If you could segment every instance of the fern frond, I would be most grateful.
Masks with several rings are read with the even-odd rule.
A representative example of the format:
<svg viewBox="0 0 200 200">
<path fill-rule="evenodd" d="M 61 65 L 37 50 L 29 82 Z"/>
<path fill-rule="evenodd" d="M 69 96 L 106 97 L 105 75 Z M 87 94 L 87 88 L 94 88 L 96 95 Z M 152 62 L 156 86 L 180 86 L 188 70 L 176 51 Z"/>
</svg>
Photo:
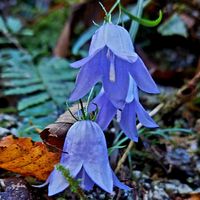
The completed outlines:
<svg viewBox="0 0 200 200">
<path fill-rule="evenodd" d="M 2 81 L 5 95 L 20 95 L 20 99 L 17 107 L 19 111 L 19 115 L 25 118 L 26 123 L 32 121 L 31 123 L 35 122 L 42 123 L 42 125 L 47 125 L 47 118 L 51 120 L 56 118 L 56 117 L 65 107 L 65 103 L 66 99 L 69 95 L 73 88 L 74 84 L 75 77 L 77 72 L 69 67 L 69 63 L 67 60 L 58 58 L 45 58 L 36 63 L 33 62 L 33 57 L 13 49 L 8 49 L 0 51 L 0 66 L 2 71 L 1 76 Z"/>
<path fill-rule="evenodd" d="M 45 88 L 43 84 L 35 84 L 37 85 L 32 85 L 19 88 L 15 87 L 17 88 L 12 89 L 8 89 L 4 91 L 4 94 L 7 95 L 14 95 L 27 94 L 39 91 L 45 90 Z"/>
<path fill-rule="evenodd" d="M 56 108 L 55 104 L 51 101 L 48 102 L 37 106 L 31 107 L 33 108 L 28 108 L 20 112 L 20 116 L 24 117 L 28 116 L 37 117 L 47 116 L 53 112 L 51 111 L 55 111 L 56 113 Z"/>
<path fill-rule="evenodd" d="M 26 86 L 32 84 L 36 84 L 40 82 L 40 80 L 37 76 L 36 78 L 26 79 L 19 79 L 21 80 L 17 79 L 12 79 L 12 81 L 4 81 L 3 84 L 4 86 L 9 87 L 17 87 Z"/>
<path fill-rule="evenodd" d="M 34 105 L 37 105 L 41 103 L 46 102 L 46 100 L 50 99 L 50 97 L 45 91 L 44 93 L 40 93 L 35 95 L 31 95 L 33 96 L 23 98 L 18 104 L 18 110 L 20 111 L 25 109 L 26 108 L 30 107 Z"/>
</svg>

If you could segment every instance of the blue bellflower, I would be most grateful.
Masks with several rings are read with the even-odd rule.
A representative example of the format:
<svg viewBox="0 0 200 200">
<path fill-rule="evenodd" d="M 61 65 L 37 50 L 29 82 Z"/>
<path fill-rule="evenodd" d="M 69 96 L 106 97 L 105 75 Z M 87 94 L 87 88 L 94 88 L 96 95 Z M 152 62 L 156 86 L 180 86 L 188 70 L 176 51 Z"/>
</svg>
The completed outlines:
<svg viewBox="0 0 200 200">
<path fill-rule="evenodd" d="M 107 96 L 103 89 L 101 91 L 97 97 L 91 102 L 89 108 L 89 112 L 94 111 L 97 105 L 99 110 L 96 121 L 100 126 L 104 131 L 108 126 L 109 124 L 116 114 L 118 115 L 117 118 L 121 128 L 126 135 L 127 137 L 136 142 L 138 141 L 138 135 L 136 127 L 136 116 L 141 124 L 145 126 L 145 127 L 154 128 L 158 127 L 158 126 L 145 110 L 139 101 L 137 85 L 131 76 L 129 76 L 129 84 L 128 93 L 126 97 L 126 103 L 123 109 L 122 110 L 118 110 L 112 103 Z"/>
<path fill-rule="evenodd" d="M 123 27 L 110 23 L 106 23 L 99 28 L 95 33 L 92 38 L 88 57 L 82 59 L 78 61 L 71 64 L 72 67 L 77 68 L 81 67 L 80 71 L 77 77 L 76 82 L 75 88 L 71 95 L 70 100 L 75 101 L 81 98 L 88 93 L 91 88 L 98 82 L 102 82 L 102 85 L 106 95 L 115 107 L 122 109 L 126 102 L 126 98 L 129 86 L 129 75 L 133 78 L 140 89 L 148 93 L 157 93 L 159 92 L 157 87 L 140 57 L 135 53 L 133 45 L 129 34 Z"/>
<path fill-rule="evenodd" d="M 66 168 L 70 171 L 71 176 L 80 181 L 80 187 L 86 190 L 91 190 L 96 183 L 100 187 L 107 192 L 112 193 L 113 191 L 113 186 L 116 186 L 122 189 L 126 190 L 130 190 L 130 188 L 119 181 L 112 170 L 110 166 L 108 158 L 106 142 L 105 137 L 103 132 L 97 123 L 87 120 L 89 121 L 79 121 L 73 124 L 69 130 L 66 137 L 63 149 L 63 151 L 68 153 L 62 153 L 60 163 Z M 48 190 L 48 195 L 51 196 L 61 192 L 69 186 L 69 184 L 63 176 L 61 172 L 55 169 L 54 169 L 44 185 L 49 183 Z"/>
</svg>

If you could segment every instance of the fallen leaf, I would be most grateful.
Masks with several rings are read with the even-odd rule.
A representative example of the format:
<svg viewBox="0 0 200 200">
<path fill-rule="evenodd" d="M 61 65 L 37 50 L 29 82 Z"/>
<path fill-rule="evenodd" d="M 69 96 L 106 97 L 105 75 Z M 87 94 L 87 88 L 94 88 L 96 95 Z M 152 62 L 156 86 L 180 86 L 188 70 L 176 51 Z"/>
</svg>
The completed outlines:
<svg viewBox="0 0 200 200">
<path fill-rule="evenodd" d="M 69 129 L 73 124 L 76 121 L 71 114 L 72 112 L 75 116 L 76 115 L 75 113 L 77 112 L 78 108 L 77 104 L 76 104 L 71 107 L 70 108 L 71 113 L 68 111 L 67 111 L 61 115 L 59 117 L 54 123 L 48 125 L 40 134 L 40 136 L 45 144 L 46 144 L 50 151 L 62 151 L 62 149 L 66 135 Z M 85 107 L 85 104 L 84 105 Z"/>
<path fill-rule="evenodd" d="M 50 151 L 54 151 L 53 152 L 58 150 L 62 151 L 62 149 L 67 132 L 71 126 L 72 125 L 71 123 L 61 122 L 55 122 L 55 123 L 48 125 L 40 134 L 40 136 L 45 144 L 46 144 Z"/>
<path fill-rule="evenodd" d="M 200 200 L 200 193 L 194 193 L 193 195 L 192 193 L 188 199 L 189 200 Z"/>
<path fill-rule="evenodd" d="M 18 173 L 24 176 L 31 176 L 35 177 L 40 180 L 46 180 L 50 173 L 53 169 L 55 164 L 59 163 L 60 157 L 60 152 L 50 152 L 44 143 L 40 142 L 34 142 L 29 138 L 17 138 L 12 136 L 8 136 L 3 138 L 0 141 L 0 168 L 2 168 L 13 172 Z"/>
</svg>

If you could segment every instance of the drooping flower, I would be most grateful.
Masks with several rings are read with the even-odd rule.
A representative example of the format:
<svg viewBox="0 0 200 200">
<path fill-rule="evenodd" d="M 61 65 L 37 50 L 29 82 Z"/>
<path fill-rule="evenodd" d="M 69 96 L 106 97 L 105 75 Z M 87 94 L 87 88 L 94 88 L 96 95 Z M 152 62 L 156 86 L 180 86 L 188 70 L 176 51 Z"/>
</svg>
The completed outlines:
<svg viewBox="0 0 200 200">
<path fill-rule="evenodd" d="M 136 115 L 141 125 L 142 123 L 145 127 L 154 128 L 158 127 L 158 126 L 145 110 L 139 101 L 137 85 L 131 76 L 129 76 L 129 86 L 128 93 L 126 97 L 126 103 L 123 109 L 122 110 L 118 110 L 112 103 L 107 96 L 103 89 L 101 91 L 97 97 L 91 102 L 89 109 L 90 112 L 94 110 L 95 110 L 96 106 L 98 106 L 99 110 L 96 121 L 100 126 L 104 131 L 108 126 L 116 114 L 118 114 L 118 120 L 121 128 L 128 138 L 132 139 L 132 140 L 137 142 L 138 140 L 138 135 L 136 127 Z"/>
<path fill-rule="evenodd" d="M 80 71 L 77 77 L 75 88 L 70 98 L 71 101 L 75 101 L 81 98 L 88 93 L 91 88 L 98 82 L 101 81 L 106 95 L 115 107 L 122 109 L 126 102 L 126 98 L 129 86 L 129 75 L 131 75 L 140 89 L 148 93 L 159 93 L 158 89 L 155 83 L 151 77 L 143 62 L 139 56 L 135 53 L 133 45 L 129 34 L 123 27 L 109 23 L 106 23 L 99 28 L 93 36 L 90 47 L 88 57 L 71 64 L 72 67 L 77 68 L 81 67 Z"/>
<path fill-rule="evenodd" d="M 96 183 L 100 187 L 107 192 L 112 193 L 113 191 L 113 186 L 116 186 L 122 189 L 129 190 L 130 188 L 119 181 L 112 170 L 109 163 L 107 152 L 106 141 L 103 132 L 97 123 L 87 120 L 89 121 L 79 121 L 73 124 L 69 130 L 64 143 L 63 151 L 68 153 L 63 153 L 61 157 L 60 163 L 66 168 L 70 171 L 71 176 L 81 181 L 80 186 L 85 190 L 91 190 Z M 69 186 L 69 184 L 63 176 L 61 172 L 55 169 L 54 169 L 50 175 L 46 183 L 49 183 L 48 190 L 48 195 L 51 196 L 61 192 Z"/>
</svg>

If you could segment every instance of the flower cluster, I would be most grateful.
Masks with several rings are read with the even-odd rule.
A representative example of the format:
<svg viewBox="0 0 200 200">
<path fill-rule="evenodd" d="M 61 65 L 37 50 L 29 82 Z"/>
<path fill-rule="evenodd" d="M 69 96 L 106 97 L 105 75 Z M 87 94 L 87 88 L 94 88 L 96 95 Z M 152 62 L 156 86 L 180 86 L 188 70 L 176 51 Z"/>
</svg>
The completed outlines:
<svg viewBox="0 0 200 200">
<path fill-rule="evenodd" d="M 80 187 L 86 190 L 91 190 L 95 184 L 107 192 L 112 193 L 114 185 L 125 190 L 131 189 L 119 181 L 112 170 L 109 163 L 105 138 L 102 130 L 106 129 L 113 118 L 117 113 L 119 123 L 121 128 L 128 137 L 134 141 L 138 141 L 138 136 L 136 128 L 136 117 L 145 127 L 157 127 L 157 125 L 145 110 L 139 101 L 138 88 L 149 93 L 159 93 L 158 89 L 140 57 L 135 52 L 128 32 L 122 27 L 110 23 L 106 23 L 97 30 L 92 39 L 89 51 L 89 56 L 72 64 L 72 67 L 77 68 L 81 67 L 80 71 L 77 77 L 75 88 L 71 95 L 70 100 L 75 101 L 80 99 L 87 94 L 94 85 L 98 82 L 102 82 L 102 88 L 99 94 L 89 104 L 87 112 L 93 112 L 98 106 L 98 113 L 96 118 L 96 122 L 84 119 L 73 124 L 69 130 L 66 137 L 63 149 L 66 153 L 62 153 L 60 163 L 69 170 L 72 177 L 80 181 Z M 59 193 L 70 185 L 59 170 L 54 169 L 45 184 L 49 184 L 49 196 Z"/>
<path fill-rule="evenodd" d="M 97 118 L 97 122 L 103 130 L 105 130 L 116 113 L 120 113 L 119 122 L 121 127 L 125 134 L 132 140 L 137 141 L 138 137 L 136 127 L 136 115 L 139 120 L 144 126 L 153 128 L 157 127 L 157 125 L 140 104 L 138 96 L 138 88 L 148 93 L 160 93 L 156 85 L 140 57 L 135 53 L 129 33 L 122 27 L 111 23 L 106 23 L 97 30 L 92 39 L 88 57 L 82 59 L 70 65 L 75 68 L 81 67 L 80 71 L 77 77 L 75 88 L 70 98 L 71 101 L 75 101 L 81 98 L 88 93 L 91 88 L 98 82 L 102 82 L 102 89 L 100 93 L 93 101 L 98 107 L 99 111 Z M 91 105 L 90 107 L 95 107 Z"/>
</svg>

